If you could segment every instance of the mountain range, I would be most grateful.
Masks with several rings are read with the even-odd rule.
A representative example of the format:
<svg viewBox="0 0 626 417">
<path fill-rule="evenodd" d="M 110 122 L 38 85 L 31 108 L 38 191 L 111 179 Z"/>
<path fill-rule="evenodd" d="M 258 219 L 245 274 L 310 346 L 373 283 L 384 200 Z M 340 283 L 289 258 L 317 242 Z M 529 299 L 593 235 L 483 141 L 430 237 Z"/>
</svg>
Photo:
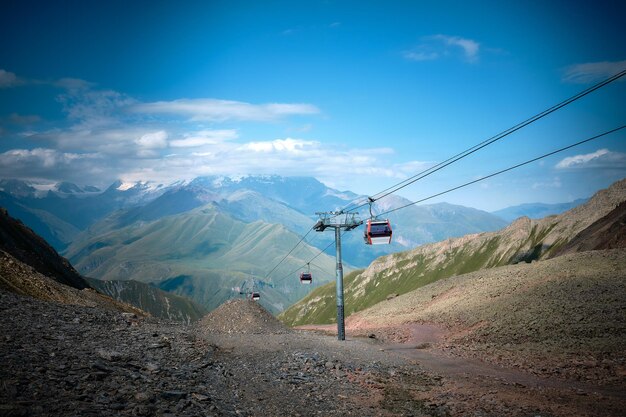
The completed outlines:
<svg viewBox="0 0 626 417">
<path fill-rule="evenodd" d="M 258 220 L 282 225 L 299 234 L 305 234 L 316 221 L 316 212 L 334 211 L 364 197 L 351 192 L 334 190 L 309 177 L 254 176 L 235 178 L 213 176 L 197 178 L 191 181 L 181 181 L 167 185 L 142 182 L 131 184 L 118 181 L 102 192 L 77 192 L 86 189 L 92 190 L 96 187 L 81 187 L 68 183 L 44 186 L 17 180 L 0 180 L 0 206 L 9 209 L 13 216 L 24 221 L 58 250 L 63 251 L 82 233 L 93 235 L 139 222 L 153 221 L 163 217 L 183 213 L 211 202 L 235 219 L 250 223 Z M 507 224 L 502 219 L 486 212 L 461 206 L 442 203 L 429 205 L 412 206 L 393 214 L 390 219 L 395 228 L 396 238 L 391 246 L 371 248 L 362 246 L 361 232 L 356 231 L 346 236 L 344 243 L 345 258 L 351 264 L 363 267 L 379 256 L 448 237 L 483 231 L 496 230 Z M 375 203 L 372 211 L 379 213 L 411 202 L 399 196 L 391 195 Z M 310 243 L 320 249 L 326 247 L 332 240 L 331 235 L 317 235 Z M 361 213 L 364 218 L 369 217 L 366 208 Z"/>
<path fill-rule="evenodd" d="M 587 202 L 564 213 L 538 220 L 522 217 L 500 231 L 472 234 L 421 246 L 411 250 L 380 257 L 363 270 L 353 272 L 346 276 L 344 283 L 346 316 L 374 305 L 391 297 L 403 294 L 444 278 L 488 268 L 545 259 L 578 250 L 617 247 L 624 239 L 624 202 L 626 198 L 626 178 L 597 193 Z M 286 324 L 293 325 L 317 323 L 331 323 L 335 318 L 335 285 L 331 283 L 313 291 L 305 298 L 282 313 L 280 317 Z M 595 237 L 596 243 L 592 243 L 591 237 Z"/>
<path fill-rule="evenodd" d="M 491 212 L 493 214 L 507 221 L 512 221 L 520 217 L 528 217 L 532 219 L 538 219 L 553 215 L 559 214 L 582 204 L 586 202 L 589 199 L 577 199 L 570 202 L 553 204 L 539 203 L 528 203 L 509 207 L 499 210 Z"/>
<path fill-rule="evenodd" d="M 316 212 L 337 210 L 363 198 L 353 192 L 335 190 L 310 177 L 251 176 L 236 178 L 212 176 L 164 185 L 143 182 L 131 183 L 116 182 L 103 191 L 67 183 L 44 186 L 16 180 L 0 180 L 0 204 L 35 230 L 72 262 L 82 275 L 102 280 L 135 280 L 194 300 L 210 310 L 237 293 L 246 280 L 264 288 L 263 304 L 273 312 L 279 312 L 308 293 L 312 288 L 300 286 L 297 276 L 307 262 L 315 258 L 309 267 L 315 276 L 313 288 L 334 279 L 334 260 L 321 251 L 333 245 L 332 233 L 311 233 L 293 252 L 288 253 L 311 228 L 317 219 Z M 362 227 L 344 234 L 342 241 L 343 256 L 347 272 L 354 268 L 367 266 L 378 257 L 448 238 L 495 230 L 505 227 L 508 222 L 490 213 L 458 205 L 438 204 L 411 206 L 388 215 L 395 233 L 392 244 L 372 247 L 363 243 Z M 372 210 L 375 216 L 411 202 L 399 196 L 391 195 L 373 204 Z M 367 208 L 361 208 L 362 219 L 370 216 Z"/>
</svg>

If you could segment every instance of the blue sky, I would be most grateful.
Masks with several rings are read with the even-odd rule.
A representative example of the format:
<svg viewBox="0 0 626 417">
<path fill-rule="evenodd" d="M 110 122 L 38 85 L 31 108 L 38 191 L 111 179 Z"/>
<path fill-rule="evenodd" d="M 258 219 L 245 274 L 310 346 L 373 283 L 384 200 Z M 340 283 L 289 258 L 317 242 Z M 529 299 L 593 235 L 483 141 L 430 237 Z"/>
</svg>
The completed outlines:
<svg viewBox="0 0 626 417">
<path fill-rule="evenodd" d="M 133 1 L 59 1 L 53 2 L 7 1 L 0 16 L 0 177 L 50 181 L 68 180 L 81 184 L 107 185 L 115 179 L 167 182 L 203 175 L 279 174 L 313 176 L 333 187 L 371 195 L 504 130 L 626 68 L 626 29 L 623 24 L 626 7 L 619 1 L 474 2 L 314 1 L 292 2 L 266 1 Z M 626 124 L 626 81 L 619 80 L 399 193 L 416 200 L 572 143 Z M 493 210 L 527 201 L 562 202 L 584 197 L 626 176 L 626 130 L 435 200 Z"/>
</svg>

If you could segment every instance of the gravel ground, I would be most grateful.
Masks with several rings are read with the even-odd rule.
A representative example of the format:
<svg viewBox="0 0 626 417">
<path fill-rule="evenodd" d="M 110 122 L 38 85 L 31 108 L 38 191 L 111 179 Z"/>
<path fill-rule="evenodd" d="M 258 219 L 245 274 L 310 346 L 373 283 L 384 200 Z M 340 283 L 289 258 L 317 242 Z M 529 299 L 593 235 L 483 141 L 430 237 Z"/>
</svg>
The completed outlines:
<svg viewBox="0 0 626 417">
<path fill-rule="evenodd" d="M 350 317 L 347 326 L 353 332 L 372 332 L 376 327 L 381 335 L 390 335 L 389 340 L 406 341 L 407 325 L 416 323 L 437 325 L 446 333 L 438 347 L 454 355 L 474 358 L 546 377 L 557 377 L 608 385 L 622 385 L 626 391 L 626 248 L 572 254 L 544 261 L 488 269 L 439 281 L 418 290 L 382 303 Z"/>
<path fill-rule="evenodd" d="M 463 362 L 442 357 L 434 365 L 425 348 L 389 346 L 374 338 L 353 338 L 340 342 L 334 337 L 303 331 L 278 331 L 272 316 L 255 316 L 259 304 L 251 302 L 230 303 L 211 317 L 191 327 L 88 306 L 58 304 L 0 291 L 0 416 L 290 416 L 338 415 L 373 416 L 621 416 L 625 398 L 576 387 L 516 382 L 506 373 L 489 374 L 479 365 L 474 371 Z M 231 331 L 211 332 L 210 325 Z M 253 317 L 254 327 L 244 317 Z"/>
<path fill-rule="evenodd" d="M 213 416 L 232 415 L 255 416 L 342 415 L 368 416 L 385 415 L 424 415 L 425 404 L 391 397 L 382 405 L 370 394 L 387 385 L 398 375 L 408 375 L 424 389 L 440 383 L 399 358 L 390 358 L 368 344 L 352 341 L 341 344 L 332 338 L 311 334 L 289 333 L 277 334 L 265 333 L 263 325 L 253 334 L 223 334 L 207 335 L 201 324 L 192 327 L 137 316 L 131 313 L 118 313 L 97 308 L 48 302 L 0 291 L 0 359 L 0 416 L 93 416 L 109 415 L 132 416 Z M 240 310 L 255 309 L 254 305 L 239 303 Z M 265 328 L 273 330 L 275 323 L 268 322 Z M 250 311 L 239 311 L 244 317 Z"/>
</svg>

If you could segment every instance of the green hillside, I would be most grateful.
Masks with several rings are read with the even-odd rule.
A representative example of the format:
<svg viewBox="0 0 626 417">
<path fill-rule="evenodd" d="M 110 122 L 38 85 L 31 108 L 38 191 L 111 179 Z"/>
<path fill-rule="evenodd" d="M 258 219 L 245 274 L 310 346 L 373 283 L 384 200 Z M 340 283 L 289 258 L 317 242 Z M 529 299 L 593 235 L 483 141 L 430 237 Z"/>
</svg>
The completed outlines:
<svg viewBox="0 0 626 417">
<path fill-rule="evenodd" d="M 138 222 L 100 235 L 84 237 L 69 247 L 66 255 L 80 272 L 88 276 L 104 280 L 134 280 L 146 283 L 152 283 L 165 290 L 188 297 L 210 309 L 231 297 L 240 295 L 236 289 L 248 277 L 262 278 L 300 241 L 300 237 L 283 226 L 263 222 L 243 223 L 222 212 L 218 206 L 209 204 L 187 212 L 162 218 L 152 222 Z M 311 287 L 301 285 L 296 274 L 286 276 L 319 253 L 318 249 L 302 243 L 266 281 L 262 293 L 262 303 L 273 312 L 279 312 L 307 294 Z M 333 278 L 334 259 L 322 253 L 315 261 L 316 266 L 327 273 L 316 274 L 313 286 L 325 283 Z"/>
<path fill-rule="evenodd" d="M 394 266 L 392 270 L 382 269 L 366 277 L 367 270 L 355 271 L 344 278 L 345 316 L 349 315 L 375 305 L 390 296 L 404 294 L 441 279 L 499 265 L 507 264 L 510 260 L 497 256 L 499 236 L 488 240 L 477 249 L 457 248 L 446 253 L 443 258 L 421 254 L 413 256 L 408 252 L 385 256 L 383 261 Z M 306 324 L 324 324 L 336 322 L 335 283 L 333 282 L 318 288 L 298 303 L 293 305 L 279 316 L 282 321 L 292 326 Z"/>
<path fill-rule="evenodd" d="M 156 317 L 187 323 L 198 320 L 207 313 L 206 309 L 186 298 L 172 294 L 166 292 L 147 284 L 135 281 L 107 281 L 89 278 L 88 281 L 91 286 L 101 293 L 105 294 L 119 301 L 138 307 Z"/>
<path fill-rule="evenodd" d="M 626 180 L 622 180 L 599 192 L 586 203 L 560 215 L 547 217 L 540 220 L 532 220 L 526 217 L 521 218 L 500 231 L 469 235 L 422 246 L 412 250 L 389 255 L 378 258 L 366 269 L 347 276 L 344 283 L 345 311 L 346 316 L 374 305 L 396 294 L 403 294 L 444 278 L 476 271 L 482 269 L 549 258 L 587 227 L 608 214 L 626 198 Z M 335 319 L 336 309 L 333 282 L 314 291 L 305 298 L 282 313 L 279 318 L 288 325 L 332 323 Z"/>
</svg>

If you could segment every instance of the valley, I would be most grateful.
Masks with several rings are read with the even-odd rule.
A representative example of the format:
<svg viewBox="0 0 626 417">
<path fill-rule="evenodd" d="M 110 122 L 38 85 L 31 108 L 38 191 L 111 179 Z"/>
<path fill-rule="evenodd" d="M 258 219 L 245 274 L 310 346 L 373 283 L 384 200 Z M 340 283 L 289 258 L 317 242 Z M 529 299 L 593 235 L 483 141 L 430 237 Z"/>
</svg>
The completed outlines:
<svg viewBox="0 0 626 417">
<path fill-rule="evenodd" d="M 214 176 L 175 182 L 169 185 L 144 182 L 130 183 L 116 182 L 100 193 L 93 188 L 64 183 L 45 186 L 14 180 L 0 180 L 0 203 L 8 205 L 10 214 L 23 221 L 44 237 L 86 277 L 116 282 L 117 287 L 126 286 L 127 300 L 140 298 L 132 293 L 138 285 L 122 283 L 130 280 L 148 284 L 175 295 L 187 297 L 209 311 L 230 298 L 237 297 L 244 282 L 253 282 L 265 293 L 260 302 L 273 313 L 279 313 L 309 293 L 313 289 L 334 280 L 333 237 L 327 233 L 314 233 L 286 258 L 276 270 L 272 270 L 317 220 L 314 212 L 335 210 L 363 197 L 351 192 L 332 189 L 309 177 L 251 176 L 236 178 Z M 506 225 L 505 221 L 487 212 L 451 204 L 438 204 L 410 207 L 391 217 L 396 232 L 393 244 L 373 247 L 363 245 L 362 227 L 344 236 L 343 246 L 345 272 L 365 266 L 380 256 L 453 236 L 498 229 Z M 408 200 L 397 196 L 391 196 L 373 208 L 378 212 L 406 204 Z M 310 267 L 315 277 L 311 286 L 300 286 L 297 276 L 314 257 Z"/>
<path fill-rule="evenodd" d="M 0 417 L 621 417 L 626 415 L 626 47 L 626 1 L 286 1 L 55 1 L 11 0 L 2 2 L 0 64 Z"/>
<path fill-rule="evenodd" d="M 286 294 L 303 297 L 290 291 L 290 282 L 257 282 L 265 302 L 248 301 L 232 295 L 232 286 L 268 259 L 277 262 L 299 239 L 289 228 L 261 221 L 245 222 L 224 213 L 214 201 L 174 214 L 155 216 L 151 209 L 122 210 L 98 223 L 67 249 L 78 270 L 30 229 L 3 210 L 0 217 L 2 244 L 0 255 L 0 352 L 4 365 L 0 374 L 1 415 L 65 416 L 69 406 L 75 415 L 184 416 L 268 415 L 443 416 L 620 416 L 623 410 L 626 339 L 624 308 L 626 304 L 625 180 L 621 180 L 575 209 L 539 220 L 521 218 L 500 231 L 476 233 L 384 256 L 365 269 L 346 274 L 347 341 L 336 340 L 333 283 L 320 286 L 275 318 L 280 308 L 267 308 L 267 300 L 284 300 Z M 89 270 L 112 281 L 82 277 L 79 270 Z M 209 313 L 195 300 L 217 300 Z M 320 253 L 314 246 L 303 246 L 304 258 Z M 327 270 L 335 267 L 328 257 Z M 298 258 L 288 260 L 297 266 Z"/>
</svg>

